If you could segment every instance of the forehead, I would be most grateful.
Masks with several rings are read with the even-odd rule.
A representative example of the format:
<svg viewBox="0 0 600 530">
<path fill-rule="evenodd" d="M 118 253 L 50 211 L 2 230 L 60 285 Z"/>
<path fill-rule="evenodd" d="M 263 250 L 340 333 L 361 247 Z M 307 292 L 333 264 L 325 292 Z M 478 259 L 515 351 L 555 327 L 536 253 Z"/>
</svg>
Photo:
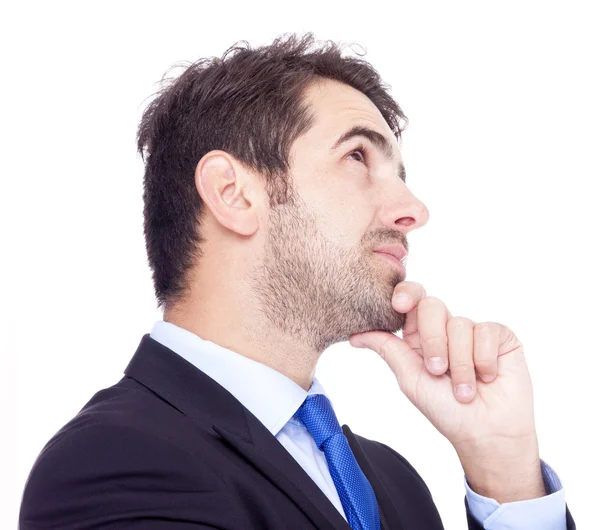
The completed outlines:
<svg viewBox="0 0 600 530">
<path fill-rule="evenodd" d="M 392 145 L 397 144 L 396 138 L 379 110 L 375 105 L 366 95 L 350 86 L 337 81 L 326 79 L 319 79 L 308 86 L 304 93 L 304 99 L 311 107 L 314 114 L 314 123 L 311 131 L 312 135 L 323 140 L 336 137 L 342 132 L 355 125 L 364 125 L 376 130 L 385 136 Z M 398 149 L 398 158 L 400 154 Z"/>
</svg>

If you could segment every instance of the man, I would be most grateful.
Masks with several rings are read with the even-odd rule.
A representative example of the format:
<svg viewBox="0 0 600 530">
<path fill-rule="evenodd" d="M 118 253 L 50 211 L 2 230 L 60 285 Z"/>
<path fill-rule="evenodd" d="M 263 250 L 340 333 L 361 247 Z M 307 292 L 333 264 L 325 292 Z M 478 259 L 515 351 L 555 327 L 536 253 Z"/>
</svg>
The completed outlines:
<svg viewBox="0 0 600 530">
<path fill-rule="evenodd" d="M 442 529 L 442 523 L 428 488 L 415 469 L 392 448 L 353 433 L 347 425 L 340 427 L 328 397 L 313 373 L 324 349 L 342 340 L 378 351 L 393 371 L 403 392 L 454 446 L 465 472 L 467 521 L 470 529 L 575 529 L 559 479 L 539 457 L 530 381 L 521 343 L 508 327 L 494 322 L 480 323 L 452 315 L 441 300 L 428 295 L 420 284 L 404 281 L 408 233 L 428 222 L 428 209 L 408 190 L 399 144 L 405 116 L 369 63 L 344 56 L 332 42 L 317 47 L 311 34 L 278 38 L 270 45 L 255 49 L 240 47 L 228 50 L 221 59 L 200 60 L 165 86 L 144 112 L 137 144 L 145 159 L 144 199 L 145 235 L 156 295 L 165 317 L 144 335 L 120 382 L 95 394 L 82 410 L 49 441 L 34 464 L 23 495 L 20 528 L 269 529 Z"/>
</svg>

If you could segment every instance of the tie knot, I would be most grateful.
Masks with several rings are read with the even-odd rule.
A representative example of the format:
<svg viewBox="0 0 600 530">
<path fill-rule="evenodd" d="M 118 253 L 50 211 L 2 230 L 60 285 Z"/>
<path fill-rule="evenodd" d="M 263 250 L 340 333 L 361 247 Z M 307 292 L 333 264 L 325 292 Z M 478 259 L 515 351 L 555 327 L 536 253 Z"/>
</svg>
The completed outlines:
<svg viewBox="0 0 600 530">
<path fill-rule="evenodd" d="M 323 451 L 323 445 L 332 436 L 339 433 L 343 433 L 329 399 L 324 394 L 313 394 L 308 396 L 298 410 L 295 415 L 306 427 L 313 438 L 319 450 Z"/>
</svg>

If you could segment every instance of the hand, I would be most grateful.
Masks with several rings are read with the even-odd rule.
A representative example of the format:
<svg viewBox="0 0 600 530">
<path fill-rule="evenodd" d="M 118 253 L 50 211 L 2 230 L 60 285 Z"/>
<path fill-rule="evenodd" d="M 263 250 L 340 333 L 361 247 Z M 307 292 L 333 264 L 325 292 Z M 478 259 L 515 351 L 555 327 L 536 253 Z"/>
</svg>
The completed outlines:
<svg viewBox="0 0 600 530">
<path fill-rule="evenodd" d="M 480 491 L 488 487 L 487 480 L 499 481 L 498 474 L 519 473 L 519 477 L 532 477 L 539 497 L 544 494 L 539 465 L 538 447 L 534 421 L 532 384 L 524 356 L 523 346 L 512 331 L 505 325 L 493 322 L 476 323 L 466 317 L 453 317 L 443 302 L 435 297 L 427 296 L 424 288 L 419 283 L 403 281 L 395 287 L 394 296 L 403 292 L 411 297 L 407 303 L 392 302 L 394 309 L 407 314 L 402 337 L 380 330 L 351 335 L 350 344 L 357 347 L 367 347 L 377 352 L 391 368 L 403 393 L 455 447 L 472 488 L 474 483 L 480 484 Z"/>
</svg>

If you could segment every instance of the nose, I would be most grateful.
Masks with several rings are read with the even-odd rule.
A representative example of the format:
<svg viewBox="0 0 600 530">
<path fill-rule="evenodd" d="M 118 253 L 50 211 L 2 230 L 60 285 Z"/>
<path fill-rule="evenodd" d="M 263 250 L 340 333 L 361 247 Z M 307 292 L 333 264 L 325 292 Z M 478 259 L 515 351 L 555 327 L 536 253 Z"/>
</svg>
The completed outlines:
<svg viewBox="0 0 600 530">
<path fill-rule="evenodd" d="M 405 186 L 399 196 L 396 194 L 388 204 L 385 210 L 384 217 L 384 221 L 386 225 L 396 229 L 400 227 L 405 234 L 423 226 L 429 221 L 429 212 L 424 203 L 420 200 Z"/>
</svg>

